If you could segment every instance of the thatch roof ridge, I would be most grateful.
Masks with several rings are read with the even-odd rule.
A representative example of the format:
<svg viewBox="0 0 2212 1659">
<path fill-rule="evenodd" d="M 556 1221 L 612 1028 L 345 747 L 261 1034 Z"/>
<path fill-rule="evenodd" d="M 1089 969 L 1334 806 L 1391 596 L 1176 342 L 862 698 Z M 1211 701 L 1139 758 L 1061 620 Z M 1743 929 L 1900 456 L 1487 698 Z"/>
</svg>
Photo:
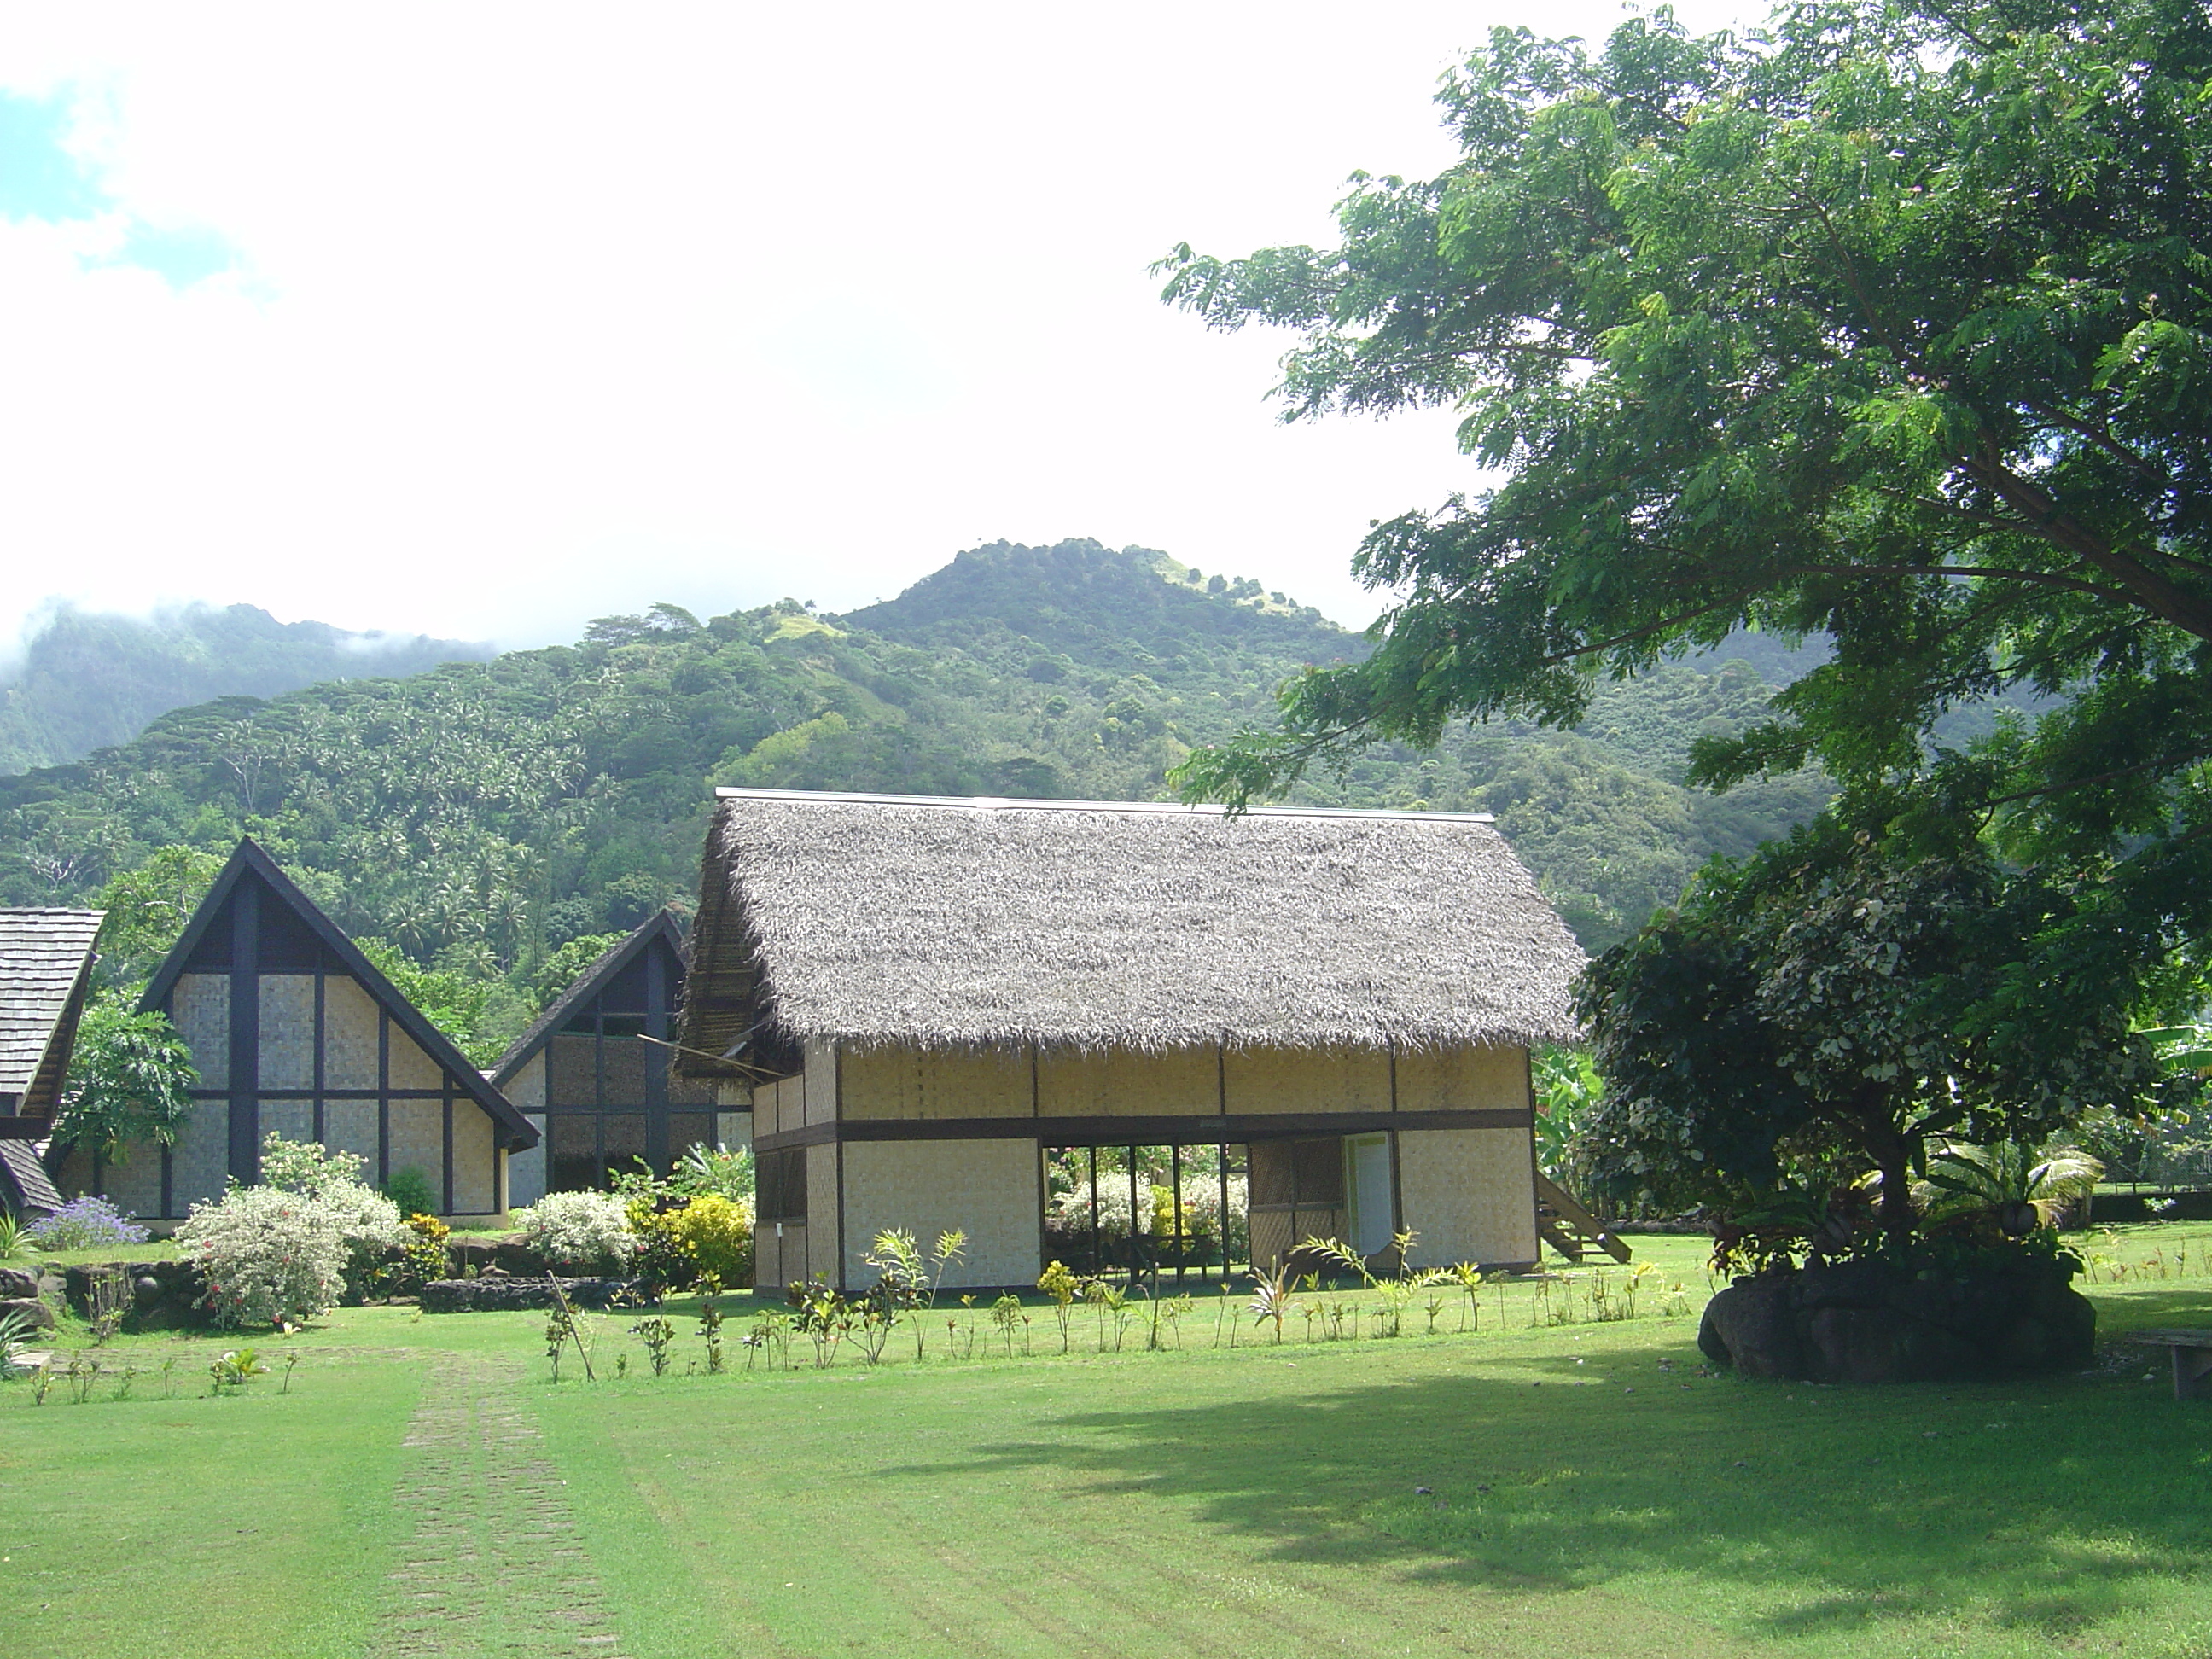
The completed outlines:
<svg viewBox="0 0 2212 1659">
<path fill-rule="evenodd" d="M 1278 808 L 1239 814 L 1173 804 L 1003 800 L 723 790 L 709 842 L 684 1042 L 717 1053 L 753 1018 L 767 1018 L 787 1036 L 854 1044 L 1164 1048 L 1211 1044 L 1425 1048 L 1459 1043 L 1524 1044 L 1574 1035 L 1568 988 L 1585 957 L 1487 817 L 1455 814 Z M 741 1018 L 732 987 L 752 986 Z"/>
</svg>

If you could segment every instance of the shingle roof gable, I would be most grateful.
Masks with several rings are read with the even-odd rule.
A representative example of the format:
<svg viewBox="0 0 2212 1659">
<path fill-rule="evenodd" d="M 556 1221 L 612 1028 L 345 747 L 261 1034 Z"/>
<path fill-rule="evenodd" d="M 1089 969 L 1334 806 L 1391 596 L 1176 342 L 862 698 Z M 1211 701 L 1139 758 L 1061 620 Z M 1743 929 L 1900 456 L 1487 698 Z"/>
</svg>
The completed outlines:
<svg viewBox="0 0 2212 1659">
<path fill-rule="evenodd" d="M 30 1090 L 77 988 L 88 970 L 103 912 L 57 908 L 0 908 L 0 1096 L 20 1098 Z M 0 1105 L 0 1115 L 13 1109 Z"/>
</svg>

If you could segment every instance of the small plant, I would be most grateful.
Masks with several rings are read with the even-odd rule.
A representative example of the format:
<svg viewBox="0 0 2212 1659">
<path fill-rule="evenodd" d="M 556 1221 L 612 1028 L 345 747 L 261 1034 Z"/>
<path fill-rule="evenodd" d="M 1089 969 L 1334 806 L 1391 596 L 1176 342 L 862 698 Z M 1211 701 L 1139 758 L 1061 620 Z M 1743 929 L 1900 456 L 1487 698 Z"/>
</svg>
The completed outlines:
<svg viewBox="0 0 2212 1659">
<path fill-rule="evenodd" d="M 999 1328 L 1003 1337 L 1007 1358 L 1012 1358 L 1014 1331 L 1016 1325 L 1022 1321 L 1023 1314 L 1022 1304 L 1018 1297 L 1010 1292 L 1002 1295 L 991 1305 L 990 1315 L 993 1323 Z"/>
<path fill-rule="evenodd" d="M 91 1268 L 88 1275 L 87 1310 L 88 1322 L 95 1346 L 105 1346 L 117 1334 L 131 1306 L 131 1288 L 128 1274 L 121 1265 L 107 1264 Z"/>
<path fill-rule="evenodd" d="M 405 1231 L 398 1261 L 385 1268 L 380 1276 L 384 1287 L 406 1293 L 419 1290 L 422 1285 L 447 1277 L 450 1264 L 447 1248 L 452 1230 L 449 1225 L 431 1214 L 419 1212 L 406 1213 L 404 1224 Z"/>
<path fill-rule="evenodd" d="M 965 1257 L 965 1230 L 953 1229 L 941 1232 L 933 1249 L 926 1257 L 915 1235 L 909 1230 L 896 1229 L 879 1232 L 865 1261 L 878 1271 L 879 1285 L 887 1283 L 886 1295 L 911 1316 L 919 1362 L 925 1358 L 927 1322 L 932 1312 L 945 1275 L 953 1263 Z"/>
<path fill-rule="evenodd" d="M 72 1355 L 64 1374 L 70 1389 L 73 1403 L 82 1405 L 88 1401 L 102 1369 L 99 1360 L 85 1353 L 80 1352 Z"/>
<path fill-rule="evenodd" d="M 296 1351 L 288 1352 L 285 1357 L 285 1366 L 279 1389 L 280 1395 L 288 1395 L 289 1383 L 294 1370 L 300 1361 L 300 1355 Z"/>
<path fill-rule="evenodd" d="M 210 1364 L 214 1394 L 240 1391 L 247 1384 L 267 1374 L 269 1367 L 261 1361 L 254 1349 L 248 1347 L 226 1352 Z"/>
<path fill-rule="evenodd" d="M 1060 1261 L 1056 1259 L 1049 1263 L 1037 1281 L 1037 1288 L 1051 1299 L 1062 1337 L 1062 1354 L 1069 1352 L 1069 1330 L 1073 1304 L 1084 1293 L 1083 1281 Z"/>
<path fill-rule="evenodd" d="M 1193 1297 L 1187 1291 L 1168 1299 L 1164 1310 L 1176 1347 L 1179 1352 L 1183 1346 L 1180 1333 L 1182 1321 L 1194 1312 L 1195 1304 Z"/>
<path fill-rule="evenodd" d="M 854 1313 L 842 1293 L 828 1285 L 824 1276 L 817 1273 L 803 1281 L 792 1281 L 787 1287 L 786 1300 L 793 1310 L 792 1320 L 799 1333 L 808 1336 L 815 1346 L 815 1369 L 825 1369 L 834 1359 L 836 1352 L 854 1324 Z"/>
<path fill-rule="evenodd" d="M 1422 1304 L 1427 1321 L 1425 1334 L 1434 1335 L 1436 1330 L 1437 1322 L 1446 1304 L 1444 1298 L 1431 1297 Z"/>
<path fill-rule="evenodd" d="M 163 1399 L 167 1400 L 172 1397 L 173 1373 L 178 1362 L 176 1357 L 173 1355 L 165 1358 L 159 1369 L 161 1378 Z"/>
<path fill-rule="evenodd" d="M 104 1197 L 88 1195 L 75 1199 L 30 1224 L 23 1235 L 38 1248 L 51 1252 L 102 1248 L 112 1245 L 144 1243 L 149 1236 L 149 1231 L 119 1211 Z"/>
<path fill-rule="evenodd" d="M 33 1328 L 28 1316 L 20 1310 L 11 1312 L 0 1318 L 0 1381 L 9 1381 L 31 1368 L 22 1364 L 22 1355 L 28 1351 L 28 1342 Z"/>
<path fill-rule="evenodd" d="M 726 1370 L 721 1330 L 725 1320 L 717 1301 L 723 1285 L 719 1275 L 709 1273 L 702 1275 L 699 1281 L 702 1300 L 699 1316 L 700 1330 L 706 1346 L 708 1373 L 719 1376 Z"/>
<path fill-rule="evenodd" d="M 52 1388 L 55 1372 L 50 1361 L 33 1368 L 32 1385 L 33 1390 L 33 1404 L 37 1407 L 43 1406 Z"/>
<path fill-rule="evenodd" d="M 790 1316 L 780 1310 L 769 1310 L 757 1316 L 753 1334 L 746 1339 L 749 1348 L 757 1348 L 769 1359 L 771 1368 L 779 1362 L 787 1371 L 789 1368 L 789 1346 L 793 1333 L 793 1324 Z M 749 1355 L 748 1370 L 752 1366 Z"/>
<path fill-rule="evenodd" d="M 24 1254 L 27 1242 L 25 1230 L 15 1216 L 0 1212 L 0 1261 L 13 1260 Z"/>
<path fill-rule="evenodd" d="M 114 1401 L 128 1401 L 138 1370 L 135 1365 L 126 1365 L 118 1377 L 116 1390 L 111 1397 Z"/>
<path fill-rule="evenodd" d="M 654 1316 L 639 1322 L 631 1327 L 632 1334 L 638 1335 L 645 1345 L 652 1373 L 657 1378 L 665 1375 L 670 1363 L 668 1351 L 676 1336 L 676 1330 L 672 1322 L 665 1317 Z"/>
<path fill-rule="evenodd" d="M 618 1381 L 626 1378 L 629 1367 L 629 1355 L 625 1352 L 617 1355 L 616 1376 Z"/>
</svg>

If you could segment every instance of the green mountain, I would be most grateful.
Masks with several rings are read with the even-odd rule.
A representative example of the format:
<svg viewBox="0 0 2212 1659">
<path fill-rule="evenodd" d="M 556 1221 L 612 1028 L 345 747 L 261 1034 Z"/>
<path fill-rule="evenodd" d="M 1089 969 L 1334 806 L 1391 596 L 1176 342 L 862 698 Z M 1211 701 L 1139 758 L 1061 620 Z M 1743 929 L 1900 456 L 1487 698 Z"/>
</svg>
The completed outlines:
<svg viewBox="0 0 2212 1659">
<path fill-rule="evenodd" d="M 166 713 L 131 740 L 0 781 L 0 902 L 76 902 L 166 845 L 225 850 L 242 830 L 260 837 L 349 931 L 389 940 L 422 963 L 514 990 L 498 1019 L 524 1018 L 549 953 L 690 896 L 714 785 L 1097 799 L 1161 798 L 1166 771 L 1194 747 L 1271 716 L 1273 687 L 1304 665 L 1354 658 L 1364 641 L 1256 582 L 1200 574 L 1152 551 L 1071 541 L 1048 549 L 998 544 L 967 552 L 896 599 L 837 617 L 790 602 L 702 621 L 674 605 L 593 622 L 580 643 L 444 665 L 404 678 L 331 681 L 272 697 L 230 696 Z M 1304 803 L 1491 811 L 1593 949 L 1638 923 L 1712 853 L 1740 853 L 1816 808 L 1825 787 L 1812 776 L 1705 798 L 1678 783 L 1691 739 L 1757 717 L 1771 690 L 1753 662 L 1721 657 L 1600 690 L 1584 729 L 1570 735 L 1499 724 L 1454 733 L 1432 754 L 1381 750 L 1301 788 Z"/>
<path fill-rule="evenodd" d="M 193 605 L 160 612 L 149 620 L 63 608 L 49 617 L 31 638 L 13 672 L 0 679 L 0 775 L 67 763 L 102 747 L 126 742 L 170 709 L 225 696 L 273 697 L 332 678 L 410 676 L 443 662 L 489 657 L 489 647 L 447 641 L 353 633 L 310 620 L 285 625 L 257 607 Z"/>
</svg>

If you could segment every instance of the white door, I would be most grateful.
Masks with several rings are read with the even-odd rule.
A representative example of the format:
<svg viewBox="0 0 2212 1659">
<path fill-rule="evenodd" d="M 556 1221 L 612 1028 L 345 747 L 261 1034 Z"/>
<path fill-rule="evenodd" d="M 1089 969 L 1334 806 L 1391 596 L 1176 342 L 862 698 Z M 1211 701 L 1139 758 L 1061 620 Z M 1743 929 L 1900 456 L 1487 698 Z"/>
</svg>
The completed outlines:
<svg viewBox="0 0 2212 1659">
<path fill-rule="evenodd" d="M 1346 1183 L 1349 1204 L 1350 1243 L 1362 1256 L 1370 1256 L 1389 1247 L 1394 1231 L 1394 1211 L 1389 1140 L 1386 1134 L 1378 1133 L 1346 1139 L 1347 1179 Z"/>
</svg>

